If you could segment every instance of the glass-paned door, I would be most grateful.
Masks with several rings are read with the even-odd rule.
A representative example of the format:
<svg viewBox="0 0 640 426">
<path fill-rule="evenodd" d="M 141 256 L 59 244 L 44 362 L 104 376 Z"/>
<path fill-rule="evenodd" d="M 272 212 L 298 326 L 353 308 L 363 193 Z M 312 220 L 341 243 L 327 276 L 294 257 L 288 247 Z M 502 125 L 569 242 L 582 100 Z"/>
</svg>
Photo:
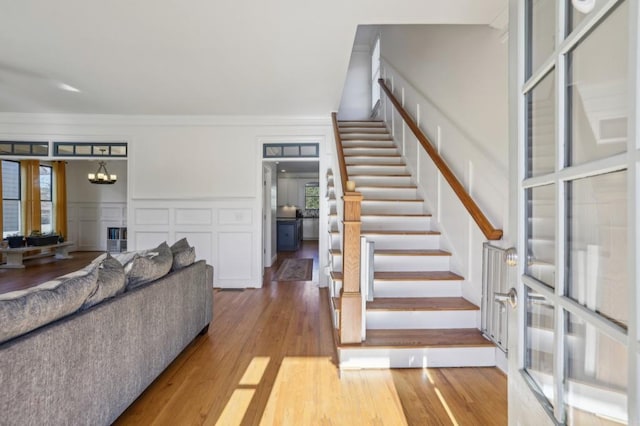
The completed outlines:
<svg viewBox="0 0 640 426">
<path fill-rule="evenodd" d="M 528 391 L 547 412 L 546 422 L 589 425 L 640 424 L 638 393 L 639 354 L 638 333 L 637 212 L 639 181 L 638 118 L 638 0 L 525 0 L 512 2 L 511 17 L 518 17 L 517 78 L 517 87 L 512 87 L 518 104 L 517 147 L 518 167 L 517 232 L 520 257 L 519 310 L 516 371 L 509 371 L 511 381 L 517 373 L 529 387 L 519 397 Z M 519 401 L 510 399 L 510 416 L 513 406 Z"/>
</svg>

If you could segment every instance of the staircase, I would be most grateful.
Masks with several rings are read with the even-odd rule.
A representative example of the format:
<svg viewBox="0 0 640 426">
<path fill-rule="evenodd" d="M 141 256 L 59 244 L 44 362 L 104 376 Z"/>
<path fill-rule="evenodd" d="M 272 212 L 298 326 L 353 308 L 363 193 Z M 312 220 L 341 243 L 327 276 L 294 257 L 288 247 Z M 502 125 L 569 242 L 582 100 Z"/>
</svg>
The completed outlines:
<svg viewBox="0 0 640 426">
<path fill-rule="evenodd" d="M 366 340 L 359 344 L 337 345 L 340 368 L 373 368 L 495 366 L 495 347 L 479 332 L 479 308 L 461 297 L 464 278 L 450 271 L 451 254 L 441 249 L 441 234 L 433 229 L 430 215 L 424 212 L 424 201 L 419 196 L 417 187 L 383 122 L 379 121 L 339 121 L 338 125 L 349 179 L 356 182 L 356 190 L 363 195 L 361 223 L 361 234 L 375 243 L 374 262 L 374 300 L 366 303 Z M 340 290 L 342 286 L 342 256 L 336 202 L 333 178 L 329 177 L 328 188 L 330 211 L 330 227 L 331 289 L 334 326 L 340 324 Z"/>
</svg>

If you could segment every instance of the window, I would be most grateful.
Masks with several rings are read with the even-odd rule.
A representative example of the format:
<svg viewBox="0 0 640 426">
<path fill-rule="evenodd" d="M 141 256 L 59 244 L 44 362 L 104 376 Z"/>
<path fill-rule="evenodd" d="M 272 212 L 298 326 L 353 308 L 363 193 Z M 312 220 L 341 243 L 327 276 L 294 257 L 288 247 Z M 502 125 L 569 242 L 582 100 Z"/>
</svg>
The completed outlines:
<svg viewBox="0 0 640 426">
<path fill-rule="evenodd" d="M 305 185 L 305 209 L 319 209 L 319 185 L 317 181 L 313 183 L 309 183 Z"/>
<path fill-rule="evenodd" d="M 52 180 L 52 167 L 49 166 L 42 165 L 39 167 L 40 175 L 41 212 L 41 227 L 40 231 L 43 233 L 51 233 L 53 230 L 53 213 Z"/>
<path fill-rule="evenodd" d="M 20 178 L 20 166 L 19 162 L 13 161 L 2 160 L 2 179 L 3 227 L 3 238 L 20 232 L 21 224 L 21 220 L 20 199 L 21 195 Z"/>
</svg>

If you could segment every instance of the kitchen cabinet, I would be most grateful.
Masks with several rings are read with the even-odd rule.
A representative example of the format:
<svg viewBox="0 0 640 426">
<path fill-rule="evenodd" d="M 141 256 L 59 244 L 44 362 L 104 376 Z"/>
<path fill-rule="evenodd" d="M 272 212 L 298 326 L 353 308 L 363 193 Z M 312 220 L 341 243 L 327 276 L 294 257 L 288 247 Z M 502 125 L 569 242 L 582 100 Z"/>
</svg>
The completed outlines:
<svg viewBox="0 0 640 426">
<path fill-rule="evenodd" d="M 279 178 L 278 181 L 278 191 L 277 200 L 279 206 L 288 205 L 294 205 L 300 208 L 304 208 L 304 198 L 300 199 L 299 179 L 293 178 Z"/>
<path fill-rule="evenodd" d="M 319 218 L 303 218 L 303 240 L 318 240 L 319 236 Z"/>
<path fill-rule="evenodd" d="M 301 242 L 303 233 L 302 224 L 302 219 L 286 219 L 286 220 L 277 220 L 277 251 L 295 251 L 299 249 Z"/>
</svg>

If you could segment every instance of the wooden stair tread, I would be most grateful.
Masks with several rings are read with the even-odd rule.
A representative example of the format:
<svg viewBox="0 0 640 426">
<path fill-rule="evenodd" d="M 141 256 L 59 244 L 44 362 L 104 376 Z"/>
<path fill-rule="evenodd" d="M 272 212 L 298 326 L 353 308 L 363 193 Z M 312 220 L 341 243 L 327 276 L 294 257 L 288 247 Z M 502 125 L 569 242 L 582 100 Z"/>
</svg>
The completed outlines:
<svg viewBox="0 0 640 426">
<path fill-rule="evenodd" d="M 367 198 L 363 198 L 362 203 L 369 202 L 395 202 L 393 203 L 402 202 L 418 202 L 422 203 L 424 200 L 416 198 L 414 199 L 381 199 Z"/>
<path fill-rule="evenodd" d="M 388 249 L 378 250 L 374 250 L 374 254 L 378 255 L 389 256 L 451 256 L 451 253 L 443 250 L 437 249 Z M 329 249 L 330 253 L 334 254 L 341 255 L 341 250 Z"/>
<path fill-rule="evenodd" d="M 389 174 L 381 175 L 377 174 L 365 173 L 357 174 L 359 173 L 349 173 L 349 177 L 351 178 L 356 177 L 370 177 L 374 178 L 389 177 L 411 177 L 411 174 L 407 173 Z"/>
<path fill-rule="evenodd" d="M 404 184 L 402 185 L 364 185 L 356 186 L 356 191 L 363 188 L 368 189 L 417 189 L 417 185 L 408 184 Z M 326 186 L 331 189 L 335 186 L 331 184 Z"/>
<path fill-rule="evenodd" d="M 339 345 L 339 347 L 350 348 L 358 347 L 365 348 L 409 348 L 428 347 L 433 348 L 444 347 L 491 347 L 495 345 L 485 338 L 478 329 L 473 328 L 469 329 L 417 329 L 367 330 L 366 335 L 366 340 L 359 344 L 353 344 Z"/>
<path fill-rule="evenodd" d="M 370 230 L 361 230 L 361 235 L 440 235 L 441 233 L 437 231 L 400 231 Z M 340 232 L 336 230 L 331 230 L 330 233 L 333 234 L 337 234 Z"/>
<path fill-rule="evenodd" d="M 402 156 L 399 154 L 377 153 L 370 153 L 368 154 L 345 154 L 344 157 L 347 158 L 356 158 L 379 157 L 383 157 L 398 158 Z"/>
<path fill-rule="evenodd" d="M 443 297 L 421 298 L 416 297 L 412 298 L 376 298 L 371 302 L 367 302 L 367 311 L 445 311 L 456 310 L 460 311 L 479 310 L 479 307 L 460 297 Z"/>
<path fill-rule="evenodd" d="M 462 276 L 449 271 L 374 271 L 374 280 L 385 281 L 460 281 L 464 279 Z M 332 279 L 340 282 L 343 278 L 343 274 L 339 271 L 332 271 L 331 274 Z"/>
<path fill-rule="evenodd" d="M 426 218 L 428 217 L 432 217 L 432 215 L 430 214 L 419 213 L 413 214 L 409 213 L 405 214 L 391 213 L 370 213 L 368 214 L 361 214 L 361 218 L 364 217 L 409 217 L 413 218 L 420 217 Z M 333 212 L 328 215 L 331 216 L 337 216 L 337 213 Z"/>
<path fill-rule="evenodd" d="M 360 167 L 406 167 L 406 163 L 349 163 L 351 164 L 347 164 L 347 166 L 353 167 L 357 166 Z"/>
</svg>

